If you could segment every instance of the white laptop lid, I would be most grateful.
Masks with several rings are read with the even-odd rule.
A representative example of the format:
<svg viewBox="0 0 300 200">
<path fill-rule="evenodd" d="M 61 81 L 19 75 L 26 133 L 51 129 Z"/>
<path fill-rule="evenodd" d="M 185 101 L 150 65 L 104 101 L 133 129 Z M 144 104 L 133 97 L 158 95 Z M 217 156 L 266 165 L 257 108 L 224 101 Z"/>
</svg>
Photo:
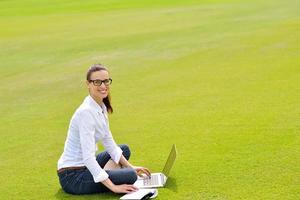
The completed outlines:
<svg viewBox="0 0 300 200">
<path fill-rule="evenodd" d="M 171 169 L 175 162 L 177 155 L 177 151 L 176 146 L 177 145 L 173 144 L 171 151 L 166 162 L 162 172 L 166 177 L 168 177 Z"/>
</svg>

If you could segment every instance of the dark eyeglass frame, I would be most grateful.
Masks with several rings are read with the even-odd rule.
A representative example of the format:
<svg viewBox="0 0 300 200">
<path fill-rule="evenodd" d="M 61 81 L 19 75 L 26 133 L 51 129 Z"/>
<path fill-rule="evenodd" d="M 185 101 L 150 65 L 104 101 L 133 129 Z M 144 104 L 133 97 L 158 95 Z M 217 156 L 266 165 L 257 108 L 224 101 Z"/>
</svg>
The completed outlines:
<svg viewBox="0 0 300 200">
<path fill-rule="evenodd" d="M 108 79 L 103 80 L 97 79 L 93 80 L 89 80 L 89 84 L 90 83 L 92 82 L 94 86 L 101 86 L 103 82 L 105 86 L 108 86 L 112 84 L 112 79 L 110 78 Z M 99 83 L 100 81 L 100 85 Z"/>
</svg>

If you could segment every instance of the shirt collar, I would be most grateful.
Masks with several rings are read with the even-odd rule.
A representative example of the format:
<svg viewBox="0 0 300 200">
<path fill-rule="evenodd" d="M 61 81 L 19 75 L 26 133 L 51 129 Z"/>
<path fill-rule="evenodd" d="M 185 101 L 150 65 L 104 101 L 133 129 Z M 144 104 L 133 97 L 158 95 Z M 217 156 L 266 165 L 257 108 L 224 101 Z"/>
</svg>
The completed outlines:
<svg viewBox="0 0 300 200">
<path fill-rule="evenodd" d="M 90 95 L 86 97 L 86 100 L 88 104 L 98 112 L 101 113 L 105 112 L 105 105 L 102 103 L 101 107 Z"/>
</svg>

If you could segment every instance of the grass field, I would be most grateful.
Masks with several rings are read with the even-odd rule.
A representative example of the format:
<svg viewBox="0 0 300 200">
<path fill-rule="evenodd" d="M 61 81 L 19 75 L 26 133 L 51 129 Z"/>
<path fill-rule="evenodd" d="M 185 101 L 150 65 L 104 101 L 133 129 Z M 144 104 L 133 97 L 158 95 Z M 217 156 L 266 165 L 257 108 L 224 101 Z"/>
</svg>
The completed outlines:
<svg viewBox="0 0 300 200">
<path fill-rule="evenodd" d="M 300 2 L 296 0 L 239 1 L 235 0 L 175 1 L 161 0 L 98 1 L 44 0 L 0 0 L 0 183 L 0 199 L 117 199 L 121 196 L 112 194 L 76 196 L 68 195 L 61 190 L 56 173 L 56 163 L 62 151 L 70 118 L 87 93 L 84 83 L 86 68 L 95 63 L 102 63 L 109 67 L 113 81 L 112 90 L 114 113 L 110 118 L 111 129 L 117 143 L 128 143 L 133 151 L 131 163 L 148 167 L 153 171 L 160 171 L 172 144 L 176 142 L 179 155 L 166 188 L 160 189 L 158 199 L 249 200 L 300 200 Z"/>
</svg>

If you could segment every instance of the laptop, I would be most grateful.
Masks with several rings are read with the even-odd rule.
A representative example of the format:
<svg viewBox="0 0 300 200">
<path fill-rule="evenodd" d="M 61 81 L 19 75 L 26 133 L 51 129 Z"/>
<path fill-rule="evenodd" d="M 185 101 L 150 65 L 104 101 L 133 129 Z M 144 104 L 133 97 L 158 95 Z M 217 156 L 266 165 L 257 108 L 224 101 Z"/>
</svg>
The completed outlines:
<svg viewBox="0 0 300 200">
<path fill-rule="evenodd" d="M 162 173 L 151 173 L 151 178 L 149 177 L 138 177 L 137 181 L 133 184 L 137 187 L 140 188 L 149 188 L 164 187 L 165 185 L 171 169 L 176 159 L 177 153 L 176 146 L 177 145 L 173 144 L 172 148 L 164 167 Z"/>
</svg>

